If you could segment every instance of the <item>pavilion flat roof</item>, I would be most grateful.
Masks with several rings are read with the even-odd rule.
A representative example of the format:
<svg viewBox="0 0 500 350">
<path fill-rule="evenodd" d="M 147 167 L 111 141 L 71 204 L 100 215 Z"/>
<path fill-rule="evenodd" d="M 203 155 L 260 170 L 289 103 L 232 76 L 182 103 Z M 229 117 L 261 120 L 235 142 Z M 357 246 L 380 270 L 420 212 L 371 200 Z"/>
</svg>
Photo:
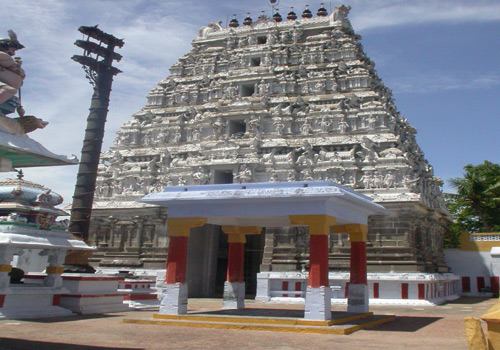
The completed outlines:
<svg viewBox="0 0 500 350">
<path fill-rule="evenodd" d="M 289 215 L 329 215 L 337 218 L 336 225 L 355 223 L 367 225 L 369 215 L 382 215 L 387 214 L 386 209 L 379 204 L 373 203 L 371 199 L 350 189 L 329 181 L 307 181 L 303 182 L 258 183 L 236 184 L 204 185 L 165 187 L 164 192 L 149 194 L 138 201 L 140 202 L 167 207 L 169 217 L 173 218 L 186 217 L 206 217 L 209 224 L 272 227 L 290 226 Z"/>
</svg>

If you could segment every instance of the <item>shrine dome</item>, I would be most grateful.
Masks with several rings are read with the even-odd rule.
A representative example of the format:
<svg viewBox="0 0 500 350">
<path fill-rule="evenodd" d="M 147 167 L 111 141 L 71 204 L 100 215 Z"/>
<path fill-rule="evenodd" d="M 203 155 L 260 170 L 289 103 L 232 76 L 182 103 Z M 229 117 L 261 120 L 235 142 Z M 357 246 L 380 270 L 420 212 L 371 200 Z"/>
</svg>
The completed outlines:
<svg viewBox="0 0 500 350">
<path fill-rule="evenodd" d="M 25 205 L 38 206 L 42 205 L 50 207 L 58 205 L 63 202 L 63 197 L 50 189 L 42 185 L 22 179 L 22 177 L 15 179 L 8 179 L 0 182 L 0 206 L 3 206 L 7 203 L 17 203 Z"/>
</svg>

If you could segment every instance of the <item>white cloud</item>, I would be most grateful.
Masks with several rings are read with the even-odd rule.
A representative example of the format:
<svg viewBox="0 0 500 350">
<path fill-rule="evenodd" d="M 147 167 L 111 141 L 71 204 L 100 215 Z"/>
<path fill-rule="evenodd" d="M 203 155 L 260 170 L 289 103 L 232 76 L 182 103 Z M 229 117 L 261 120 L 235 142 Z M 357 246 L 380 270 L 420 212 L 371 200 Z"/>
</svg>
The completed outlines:
<svg viewBox="0 0 500 350">
<path fill-rule="evenodd" d="M 369 1 L 355 0 L 350 2 L 353 7 L 350 16 L 354 27 L 359 31 L 375 28 L 428 23 L 435 22 L 443 23 L 450 22 L 458 23 L 463 22 L 487 22 L 500 20 L 500 4 L 496 1 L 435 1 L 431 0 L 421 1 L 405 1 L 399 0 L 389 1 L 383 0 Z"/>
<path fill-rule="evenodd" d="M 487 89 L 500 86 L 500 72 L 490 72 L 478 76 L 469 72 L 452 73 L 436 72 L 431 72 L 421 73 L 417 74 L 400 74 L 396 77 L 389 77 L 385 79 L 385 84 L 399 93 L 433 93 L 446 90 L 483 89 Z"/>
</svg>

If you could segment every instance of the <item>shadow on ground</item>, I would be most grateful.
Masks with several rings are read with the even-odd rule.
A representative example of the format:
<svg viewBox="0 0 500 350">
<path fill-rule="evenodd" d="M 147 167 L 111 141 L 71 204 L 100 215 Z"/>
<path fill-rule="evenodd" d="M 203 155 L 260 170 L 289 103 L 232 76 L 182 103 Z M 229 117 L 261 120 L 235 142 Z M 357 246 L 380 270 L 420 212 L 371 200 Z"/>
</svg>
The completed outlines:
<svg viewBox="0 0 500 350">
<path fill-rule="evenodd" d="M 21 339 L 7 338 L 0 337 L 0 350 L 68 350 L 144 350 L 144 348 L 133 348 L 111 347 L 92 346 L 84 345 L 67 344 L 63 343 L 57 343 L 37 341 L 25 340 Z"/>
<path fill-rule="evenodd" d="M 375 331 L 379 331 L 402 332 L 415 332 L 430 325 L 431 324 L 438 321 L 442 319 L 442 317 L 428 317 L 406 316 L 397 316 L 395 320 L 391 322 L 377 326 L 372 327 L 368 330 Z"/>
<path fill-rule="evenodd" d="M 463 297 L 456 300 L 447 302 L 448 303 L 442 305 L 446 305 L 451 304 L 459 305 L 464 304 L 464 305 L 477 304 L 489 299 L 498 299 L 495 297 Z"/>
<path fill-rule="evenodd" d="M 68 316 L 51 317 L 35 319 L 22 319 L 18 320 L 14 318 L 8 319 L 11 321 L 21 321 L 41 323 L 52 323 L 63 322 L 80 321 L 90 319 L 97 319 L 117 317 L 123 316 L 123 314 L 102 314 L 82 315 L 77 314 Z M 0 346 L 0 350 L 4 350 L 1 348 Z"/>
</svg>

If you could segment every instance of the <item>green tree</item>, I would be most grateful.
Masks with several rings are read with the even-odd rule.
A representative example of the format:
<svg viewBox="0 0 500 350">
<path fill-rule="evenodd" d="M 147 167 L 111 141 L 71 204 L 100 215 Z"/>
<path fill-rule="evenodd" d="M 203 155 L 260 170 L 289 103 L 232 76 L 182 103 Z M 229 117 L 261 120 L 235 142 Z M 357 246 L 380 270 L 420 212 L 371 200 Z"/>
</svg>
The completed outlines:
<svg viewBox="0 0 500 350">
<path fill-rule="evenodd" d="M 474 166 L 470 164 L 464 167 L 465 172 L 463 177 L 450 179 L 450 183 L 456 190 L 456 194 L 447 194 L 445 197 L 448 209 L 453 219 L 453 223 L 450 225 L 448 235 L 444 243 L 454 247 L 461 231 L 476 232 L 492 232 L 500 230 L 500 164 L 484 161 L 484 163 Z"/>
</svg>

